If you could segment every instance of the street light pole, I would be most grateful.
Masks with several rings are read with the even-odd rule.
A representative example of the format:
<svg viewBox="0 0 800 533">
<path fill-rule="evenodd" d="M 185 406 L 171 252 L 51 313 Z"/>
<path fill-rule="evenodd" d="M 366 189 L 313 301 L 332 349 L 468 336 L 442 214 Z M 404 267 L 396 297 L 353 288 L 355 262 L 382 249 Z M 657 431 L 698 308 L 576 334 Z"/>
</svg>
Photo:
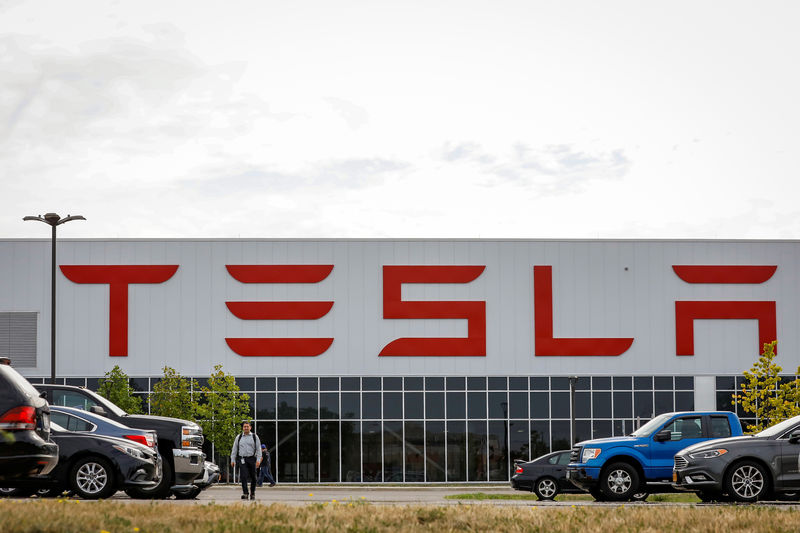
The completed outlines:
<svg viewBox="0 0 800 533">
<path fill-rule="evenodd" d="M 43 222 L 51 226 L 52 230 L 51 249 L 51 383 L 56 384 L 56 227 L 67 222 L 74 220 L 86 220 L 83 216 L 79 215 L 72 216 L 72 215 L 62 218 L 57 213 L 47 213 L 42 216 L 24 216 L 23 221 L 33 220 Z"/>
</svg>

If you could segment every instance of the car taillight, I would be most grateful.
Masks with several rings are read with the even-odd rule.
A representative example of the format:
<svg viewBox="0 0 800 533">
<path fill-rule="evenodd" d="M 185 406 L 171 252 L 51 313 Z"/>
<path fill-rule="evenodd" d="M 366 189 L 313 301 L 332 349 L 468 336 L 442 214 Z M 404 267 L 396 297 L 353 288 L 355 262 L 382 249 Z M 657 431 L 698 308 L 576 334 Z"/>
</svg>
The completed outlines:
<svg viewBox="0 0 800 533">
<path fill-rule="evenodd" d="M 153 448 L 155 447 L 155 443 L 150 435 L 125 435 L 124 438 L 128 439 L 146 446 Z"/>
<path fill-rule="evenodd" d="M 516 466 L 515 470 L 515 474 L 519 474 L 523 473 L 523 468 L 520 466 Z"/>
<path fill-rule="evenodd" d="M 34 407 L 30 406 L 21 406 L 11 409 L 0 417 L 0 429 L 7 430 L 34 430 L 36 426 L 36 412 Z"/>
</svg>

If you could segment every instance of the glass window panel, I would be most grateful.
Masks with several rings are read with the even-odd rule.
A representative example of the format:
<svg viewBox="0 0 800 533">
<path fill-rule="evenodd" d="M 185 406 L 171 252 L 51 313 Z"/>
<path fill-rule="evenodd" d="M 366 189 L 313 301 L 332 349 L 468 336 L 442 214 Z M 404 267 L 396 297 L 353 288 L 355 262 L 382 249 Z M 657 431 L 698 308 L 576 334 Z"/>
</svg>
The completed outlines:
<svg viewBox="0 0 800 533">
<path fill-rule="evenodd" d="M 361 438 L 360 423 L 357 421 L 343 421 L 341 424 L 341 448 L 342 478 L 344 482 L 361 482 Z"/>
<path fill-rule="evenodd" d="M 591 392 L 575 392 L 575 418 L 591 418 Z"/>
<path fill-rule="evenodd" d="M 593 391 L 602 391 L 611 390 L 611 377 L 592 377 L 592 387 Z"/>
<path fill-rule="evenodd" d="M 293 377 L 278 377 L 278 391 L 296 391 L 297 389 L 296 387 L 297 379 Z"/>
<path fill-rule="evenodd" d="M 471 419 L 485 419 L 487 415 L 486 406 L 486 392 L 474 392 L 472 391 L 467 393 L 468 409 L 468 417 Z"/>
<path fill-rule="evenodd" d="M 593 428 L 593 439 L 606 438 L 613 436 L 612 429 L 612 424 L 610 420 L 596 420 L 592 422 Z"/>
<path fill-rule="evenodd" d="M 442 482 L 446 480 L 445 469 L 445 425 L 444 421 L 433 421 L 431 422 L 426 422 L 426 481 L 431 482 Z"/>
<path fill-rule="evenodd" d="M 339 379 L 336 377 L 320 377 L 320 391 L 339 391 Z"/>
<path fill-rule="evenodd" d="M 569 390 L 569 378 L 565 377 L 551 377 L 551 390 Z"/>
<path fill-rule="evenodd" d="M 419 483 L 425 481 L 425 475 L 424 448 L 425 444 L 424 429 L 423 421 L 404 422 L 405 434 L 405 482 L 410 483 Z"/>
<path fill-rule="evenodd" d="M 674 411 L 673 397 L 673 393 L 670 391 L 657 391 L 654 393 L 655 399 L 655 415 Z"/>
<path fill-rule="evenodd" d="M 529 401 L 527 392 L 509 392 L 509 418 L 516 418 L 520 419 L 524 418 L 528 418 L 528 407 Z"/>
<path fill-rule="evenodd" d="M 528 378 L 524 377 L 509 377 L 509 390 L 525 391 L 529 390 L 528 389 Z"/>
<path fill-rule="evenodd" d="M 341 377 L 341 391 L 361 391 L 360 381 L 360 377 Z"/>
<path fill-rule="evenodd" d="M 405 419 L 424 419 L 424 401 L 422 392 L 405 392 L 404 397 Z"/>
<path fill-rule="evenodd" d="M 278 422 L 278 441 L 275 465 L 277 476 L 276 481 L 280 483 L 283 482 L 296 483 L 298 478 L 297 463 L 297 421 L 290 422 Z"/>
<path fill-rule="evenodd" d="M 245 392 L 251 392 L 255 390 L 255 378 L 251 377 L 236 377 L 235 380 L 236 384 L 239 386 L 239 390 Z"/>
<path fill-rule="evenodd" d="M 307 391 L 309 392 L 318 390 L 318 378 L 314 377 L 300 377 L 298 380 L 298 391 Z"/>
<path fill-rule="evenodd" d="M 381 391 L 381 377 L 362 377 L 362 391 Z M 364 474 L 366 478 L 366 471 Z"/>
<path fill-rule="evenodd" d="M 551 395 L 551 414 L 552 418 L 570 418 L 570 403 L 569 392 L 553 392 Z"/>
<path fill-rule="evenodd" d="M 551 421 L 552 441 L 552 447 L 553 451 L 558 450 L 571 449 L 570 426 L 570 421 L 566 420 L 561 421 Z"/>
<path fill-rule="evenodd" d="M 383 389 L 384 391 L 388 390 L 393 391 L 401 391 L 403 383 L 403 378 L 399 377 L 383 377 Z"/>
<path fill-rule="evenodd" d="M 496 420 L 488 422 L 489 472 L 489 481 L 507 481 L 509 472 L 507 430 L 508 422 L 501 420 Z"/>
<path fill-rule="evenodd" d="M 339 419 L 339 393 L 335 392 L 324 392 L 320 394 L 320 419 Z"/>
<path fill-rule="evenodd" d="M 653 386 L 653 376 L 635 376 L 633 385 L 635 390 L 652 390 Z"/>
<path fill-rule="evenodd" d="M 632 390 L 632 376 L 615 376 L 613 379 L 613 386 L 614 390 Z"/>
<path fill-rule="evenodd" d="M 729 420 L 727 417 L 717 416 L 712 416 L 711 421 L 710 436 L 713 438 L 723 438 L 731 436 L 731 430 Z"/>
<path fill-rule="evenodd" d="M 636 429 L 635 421 L 631 420 L 613 420 L 613 426 L 614 436 L 625 436 L 629 434 Z"/>
<path fill-rule="evenodd" d="M 403 482 L 403 452 L 404 448 L 403 441 L 403 421 L 383 422 L 383 444 L 384 448 L 383 463 L 383 478 L 384 482 L 399 483 Z"/>
<path fill-rule="evenodd" d="M 508 407 L 507 392 L 488 392 L 488 413 L 490 418 L 508 418 Z"/>
<path fill-rule="evenodd" d="M 615 392 L 613 393 L 614 409 L 614 418 L 628 418 L 632 417 L 632 394 L 626 391 L 622 392 Z"/>
<path fill-rule="evenodd" d="M 694 411 L 694 391 L 679 391 L 675 393 L 675 411 Z"/>
<path fill-rule="evenodd" d="M 509 451 L 510 463 L 513 469 L 514 461 L 518 459 L 525 461 L 530 460 L 529 451 L 529 440 L 530 436 L 529 429 L 528 420 L 513 420 L 509 422 Z"/>
<path fill-rule="evenodd" d="M 447 481 L 451 482 L 466 481 L 466 467 L 467 457 L 466 434 L 466 423 L 463 421 L 447 421 Z"/>
<path fill-rule="evenodd" d="M 458 391 L 460 392 L 446 392 L 446 406 L 447 418 L 451 420 L 456 419 L 462 419 L 466 418 L 466 407 L 465 403 L 466 399 L 464 392 Z"/>
<path fill-rule="evenodd" d="M 353 393 L 343 392 L 341 395 L 341 415 L 343 419 L 356 419 L 361 418 L 360 403 L 360 393 Z"/>
<path fill-rule="evenodd" d="M 423 386 L 424 382 L 422 377 L 404 377 L 404 384 L 405 390 L 412 391 L 419 391 L 423 390 Z"/>
<path fill-rule="evenodd" d="M 141 392 L 145 392 L 149 391 L 149 378 L 130 378 L 129 380 L 130 386 L 134 391 Z M 83 378 L 78 378 L 79 382 L 73 382 L 77 385 L 83 385 Z M 76 378 L 67 378 L 67 385 L 72 384 L 71 381 Z M 247 390 L 252 390 L 252 386 L 251 388 Z"/>
<path fill-rule="evenodd" d="M 130 381 L 132 389 L 136 391 L 147 391 L 150 389 L 146 388 L 150 385 L 145 385 L 145 388 L 142 388 L 141 383 L 141 379 L 147 380 L 147 378 L 131 378 Z M 85 378 L 65 378 L 66 385 L 77 386 L 86 386 Z M 134 384 L 135 380 L 139 380 L 139 382 L 135 387 Z"/>
<path fill-rule="evenodd" d="M 592 391 L 593 411 L 593 418 L 612 418 L 611 399 L 611 392 L 596 392 Z"/>
<path fill-rule="evenodd" d="M 339 422 L 320 422 L 320 437 L 319 441 L 320 451 L 320 482 L 337 482 L 340 480 L 339 473 L 339 455 L 340 451 L 339 440 Z"/>
<path fill-rule="evenodd" d="M 451 391 L 465 390 L 466 386 L 466 382 L 465 377 L 446 377 L 446 390 Z"/>
<path fill-rule="evenodd" d="M 733 376 L 716 376 L 716 389 L 721 390 L 735 390 L 735 381 Z"/>
<path fill-rule="evenodd" d="M 545 392 L 530 392 L 530 417 L 537 419 L 550 419 L 549 404 L 549 393 Z M 548 449 L 549 447 L 549 440 L 548 442 Z"/>
<path fill-rule="evenodd" d="M 654 388 L 657 390 L 673 390 L 673 376 L 655 376 L 654 381 Z"/>
<path fill-rule="evenodd" d="M 293 420 L 297 418 L 297 393 L 278 393 L 278 413 L 279 419 L 291 419 Z"/>
<path fill-rule="evenodd" d="M 575 390 L 590 390 L 591 386 L 590 387 L 591 382 L 590 377 L 586 376 L 578 377 L 576 381 Z"/>
<path fill-rule="evenodd" d="M 676 441 L 690 439 L 702 438 L 702 417 L 696 416 L 698 417 L 684 417 L 676 419 L 664 427 L 663 429 L 671 432 L 671 441 Z"/>
<path fill-rule="evenodd" d="M 578 442 L 591 439 L 592 437 L 592 420 L 576 420 L 575 425 L 575 432 L 577 434 L 573 436 L 572 442 Z"/>
<path fill-rule="evenodd" d="M 367 419 L 380 419 L 382 411 L 381 392 L 365 392 L 362 396 L 363 403 L 362 406 L 362 418 Z M 366 470 L 364 473 L 366 479 Z"/>
<path fill-rule="evenodd" d="M 468 458 L 468 481 L 487 481 L 487 426 L 485 420 L 479 421 L 472 420 L 468 422 L 467 448 Z"/>
<path fill-rule="evenodd" d="M 299 425 L 299 482 L 317 482 L 319 478 L 318 451 L 319 440 L 318 433 L 318 422 L 301 422 Z"/>
<path fill-rule="evenodd" d="M 382 435 L 381 422 L 377 421 L 371 421 L 362 423 L 362 446 L 363 482 L 382 482 Z"/>
<path fill-rule="evenodd" d="M 275 393 L 256 393 L 256 415 L 257 419 L 275 419 L 276 415 L 276 410 L 275 405 L 276 397 Z"/>
<path fill-rule="evenodd" d="M 531 390 L 544 391 L 550 391 L 549 381 L 549 377 L 531 377 L 529 381 L 530 381 L 529 385 Z"/>
<path fill-rule="evenodd" d="M 86 382 L 87 382 L 86 386 L 89 390 L 96 391 L 99 387 L 99 378 L 87 378 Z M 45 381 L 40 380 L 30 379 L 28 380 L 32 383 L 42 383 Z"/>
<path fill-rule="evenodd" d="M 730 411 L 734 412 L 734 406 L 732 398 L 732 393 L 729 391 L 725 391 L 721 392 L 716 392 L 716 410 L 723 411 Z"/>
<path fill-rule="evenodd" d="M 426 404 L 425 408 L 426 412 L 426 418 L 431 419 L 444 419 L 444 393 L 440 392 L 425 392 L 425 398 Z"/>
<path fill-rule="evenodd" d="M 675 388 L 678 390 L 694 390 L 694 376 L 675 376 Z"/>
<path fill-rule="evenodd" d="M 545 454 L 550 452 L 550 436 L 549 421 L 530 421 L 531 458 L 537 458 Z"/>
<path fill-rule="evenodd" d="M 383 392 L 383 419 L 403 419 L 403 392 Z M 401 473 L 402 475 L 402 468 Z"/>
<path fill-rule="evenodd" d="M 261 421 L 256 424 L 255 431 L 257 433 L 262 444 L 266 445 L 270 453 L 270 472 L 275 480 L 276 472 L 276 449 L 275 445 L 276 441 L 276 430 L 277 424 L 273 421 L 267 422 Z M 209 458 L 210 460 L 210 450 L 208 450 Z M 209 444 L 207 440 L 205 444 Z"/>
<path fill-rule="evenodd" d="M 425 377 L 425 386 L 426 390 L 431 391 L 444 391 L 444 377 Z"/>
<path fill-rule="evenodd" d="M 486 377 L 467 377 L 467 388 L 470 390 L 486 390 L 487 384 Z"/>
<path fill-rule="evenodd" d="M 653 393 L 650 391 L 636 391 L 634 394 L 634 409 L 633 416 L 638 417 L 643 420 L 648 420 L 653 418 Z"/>
<path fill-rule="evenodd" d="M 274 377 L 260 377 L 256 378 L 256 382 L 257 390 L 262 391 L 276 391 L 276 381 Z"/>
<path fill-rule="evenodd" d="M 318 411 L 317 407 L 318 401 L 318 393 L 298 393 L 298 402 L 299 418 L 307 420 L 312 419 L 318 419 Z"/>
<path fill-rule="evenodd" d="M 503 390 L 503 391 L 507 390 L 507 377 L 488 377 L 488 389 L 491 390 Z"/>
</svg>

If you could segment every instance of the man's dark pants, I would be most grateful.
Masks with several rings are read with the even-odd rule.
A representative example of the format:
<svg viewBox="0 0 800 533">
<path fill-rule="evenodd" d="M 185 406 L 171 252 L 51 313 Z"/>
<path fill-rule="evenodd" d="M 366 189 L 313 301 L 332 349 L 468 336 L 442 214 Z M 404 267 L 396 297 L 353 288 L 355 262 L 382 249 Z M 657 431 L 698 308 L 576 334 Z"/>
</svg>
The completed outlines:
<svg viewBox="0 0 800 533">
<path fill-rule="evenodd" d="M 257 481 L 256 470 L 256 461 L 255 457 L 244 457 L 244 463 L 240 465 L 241 482 L 244 496 L 248 494 L 247 482 L 250 481 L 250 495 L 254 495 Z"/>
</svg>

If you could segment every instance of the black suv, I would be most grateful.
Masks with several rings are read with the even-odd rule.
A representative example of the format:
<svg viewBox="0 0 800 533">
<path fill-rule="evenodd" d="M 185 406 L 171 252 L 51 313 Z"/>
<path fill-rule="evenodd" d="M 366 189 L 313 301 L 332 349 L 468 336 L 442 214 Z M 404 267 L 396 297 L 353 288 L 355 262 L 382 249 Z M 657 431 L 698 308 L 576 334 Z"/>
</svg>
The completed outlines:
<svg viewBox="0 0 800 533">
<path fill-rule="evenodd" d="M 55 467 L 58 461 L 58 446 L 50 441 L 50 410 L 47 402 L 34 387 L 11 366 L 7 358 L 0 358 L 0 480 L 7 481 L 47 474 Z"/>
</svg>

